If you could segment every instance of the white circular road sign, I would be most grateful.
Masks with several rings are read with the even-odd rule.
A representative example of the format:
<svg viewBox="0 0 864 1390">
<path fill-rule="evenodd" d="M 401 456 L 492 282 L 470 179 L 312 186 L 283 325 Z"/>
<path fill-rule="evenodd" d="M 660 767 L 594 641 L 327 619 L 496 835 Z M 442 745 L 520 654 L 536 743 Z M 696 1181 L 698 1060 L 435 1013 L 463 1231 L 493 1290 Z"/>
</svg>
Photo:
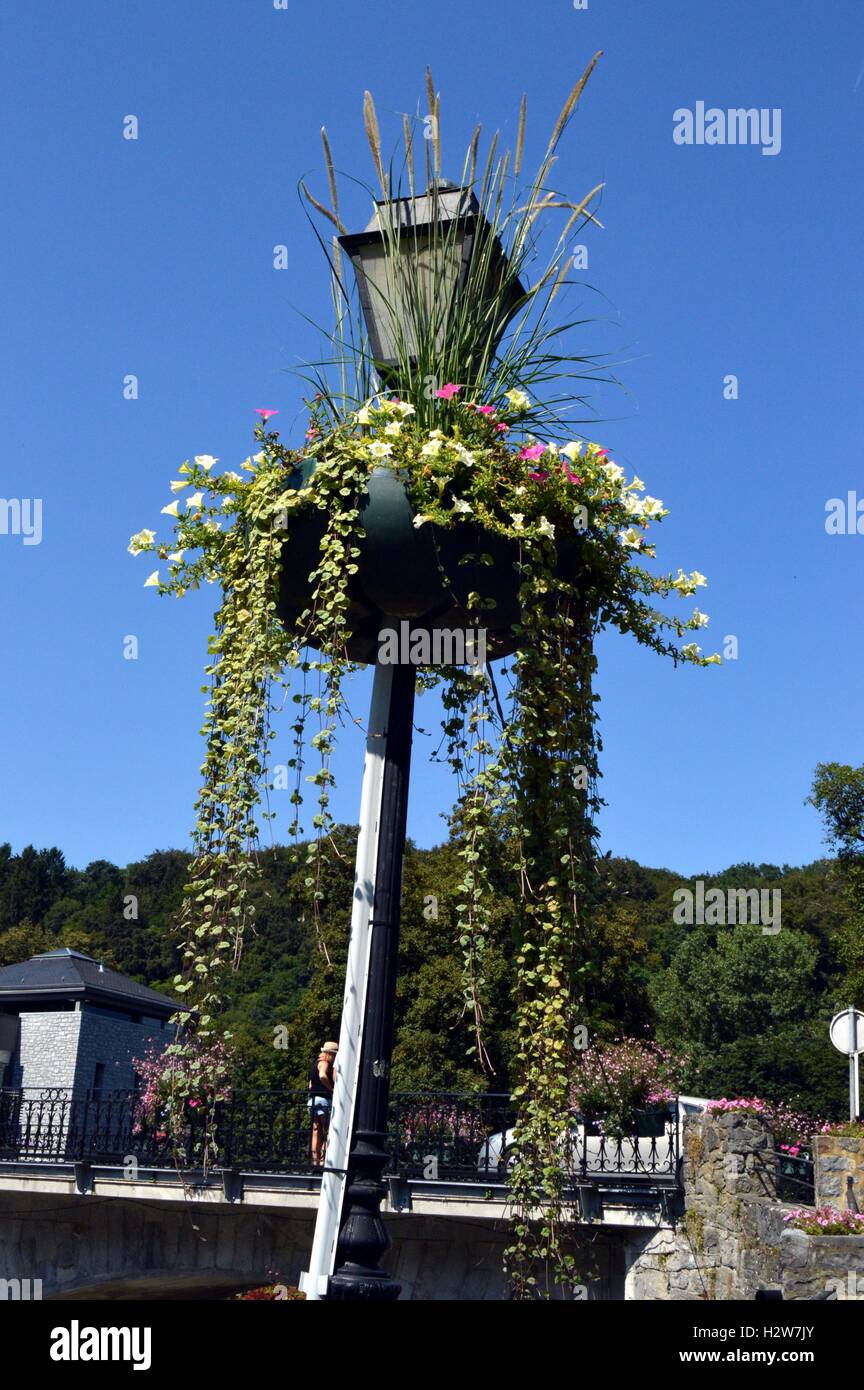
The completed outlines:
<svg viewBox="0 0 864 1390">
<path fill-rule="evenodd" d="M 864 1052 L 864 1012 L 856 1009 L 851 1011 L 847 1009 L 839 1013 L 832 1019 L 829 1029 L 829 1034 L 832 1044 L 841 1052 L 848 1056 L 852 1056 Z M 852 1015 L 853 1021 L 850 1028 L 850 1011 Z"/>
</svg>

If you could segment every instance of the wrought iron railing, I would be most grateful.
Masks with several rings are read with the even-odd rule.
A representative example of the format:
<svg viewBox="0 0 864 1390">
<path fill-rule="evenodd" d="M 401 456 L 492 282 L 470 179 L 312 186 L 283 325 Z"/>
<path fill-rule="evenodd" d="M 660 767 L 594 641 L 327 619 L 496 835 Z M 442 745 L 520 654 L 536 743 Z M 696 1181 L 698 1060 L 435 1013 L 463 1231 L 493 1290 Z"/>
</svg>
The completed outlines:
<svg viewBox="0 0 864 1390">
<path fill-rule="evenodd" d="M 178 1155 L 163 1121 L 147 1115 L 136 1092 L 80 1093 L 63 1088 L 0 1091 L 0 1162 L 85 1162 L 119 1166 L 133 1159 L 142 1168 L 173 1168 Z M 414 1180 L 506 1184 L 515 1154 L 515 1111 L 509 1094 L 399 1093 L 392 1097 L 388 1127 L 389 1173 Z M 228 1101 L 219 1103 L 215 1129 L 216 1166 L 247 1172 L 302 1174 L 313 1172 L 307 1092 L 236 1090 Z M 678 1173 L 679 1125 L 671 1118 L 654 1137 L 594 1134 L 574 1113 L 560 1145 L 562 1167 L 575 1183 L 626 1176 L 638 1185 L 646 1179 L 675 1179 Z M 201 1112 L 190 1109 L 178 1144 L 188 1166 L 194 1167 L 202 1142 Z"/>
<path fill-rule="evenodd" d="M 812 1157 L 791 1154 L 784 1150 L 776 1150 L 773 1156 L 776 1161 L 776 1193 L 780 1200 L 811 1207 L 815 1201 L 815 1187 L 814 1164 Z"/>
</svg>

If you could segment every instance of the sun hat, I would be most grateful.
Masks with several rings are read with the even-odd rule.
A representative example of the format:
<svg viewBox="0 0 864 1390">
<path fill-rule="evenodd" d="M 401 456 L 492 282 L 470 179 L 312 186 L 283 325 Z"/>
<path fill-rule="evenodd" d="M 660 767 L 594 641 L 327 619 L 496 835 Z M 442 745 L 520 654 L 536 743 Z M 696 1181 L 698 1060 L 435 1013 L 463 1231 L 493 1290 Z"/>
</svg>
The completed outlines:
<svg viewBox="0 0 864 1390">
<path fill-rule="evenodd" d="M 322 1045 L 321 1052 L 336 1053 L 338 1050 L 338 1043 L 331 1041 L 327 1041 Z"/>
</svg>

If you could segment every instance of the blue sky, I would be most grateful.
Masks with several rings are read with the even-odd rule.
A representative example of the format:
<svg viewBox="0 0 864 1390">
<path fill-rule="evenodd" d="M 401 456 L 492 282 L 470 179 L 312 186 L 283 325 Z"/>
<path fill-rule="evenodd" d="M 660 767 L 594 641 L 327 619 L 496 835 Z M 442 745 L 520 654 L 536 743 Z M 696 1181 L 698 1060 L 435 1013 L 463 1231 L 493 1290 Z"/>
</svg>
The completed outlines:
<svg viewBox="0 0 864 1390">
<path fill-rule="evenodd" d="M 457 175 L 475 121 L 512 139 L 521 92 L 529 93 L 528 158 L 538 157 L 563 100 L 594 51 L 605 51 L 560 154 L 556 182 L 572 196 L 603 182 L 602 231 L 591 230 L 583 307 L 594 317 L 575 349 L 613 354 L 624 389 L 598 394 L 596 436 L 673 511 L 659 532 L 658 561 L 709 575 L 699 605 L 712 616 L 706 648 L 737 636 L 740 655 L 720 669 L 676 670 L 616 635 L 600 644 L 606 849 L 690 874 L 744 860 L 801 863 L 823 852 L 817 818 L 802 804 L 817 760 L 863 761 L 861 588 L 864 536 L 825 534 L 825 502 L 855 489 L 862 497 L 861 130 L 864 113 L 864 14 L 850 2 L 797 0 L 592 0 L 580 11 L 569 0 L 337 3 L 255 0 L 80 0 L 73 6 L 17 6 L 2 19 L 2 168 L 7 207 L 0 229 L 2 289 L 2 497 L 43 499 L 42 543 L 0 534 L 3 629 L 0 706 L 3 731 L 1 840 L 59 846 L 76 866 L 103 857 L 122 862 L 187 842 L 201 754 L 201 677 L 213 592 L 176 603 L 142 588 L 147 561 L 126 554 L 130 533 L 155 524 L 180 461 L 206 451 L 233 468 L 248 453 L 255 407 L 271 406 L 293 440 L 302 434 L 301 388 L 289 370 L 318 349 L 303 315 L 327 319 L 326 273 L 295 187 L 304 175 L 322 193 L 319 128 L 326 124 L 340 169 L 372 176 L 361 120 L 362 91 L 373 90 L 386 147 L 397 142 L 402 112 L 422 112 L 425 63 L 442 94 L 443 165 Z M 675 144 L 672 113 L 698 103 L 782 110 L 782 147 L 772 158 L 752 146 Z M 421 845 L 439 841 L 451 786 L 425 759 L 430 739 L 417 738 L 409 829 Z M 352 821 L 359 799 L 359 744 L 345 742 L 336 812 Z M 359 190 L 343 212 L 352 227 L 366 224 L 369 202 Z M 123 400 L 123 378 L 138 376 L 139 399 Z M 273 269 L 275 244 L 288 245 L 288 269 Z M 123 119 L 138 116 L 139 139 L 123 139 Z M 139 659 L 123 659 L 123 638 L 138 637 Z M 724 400 L 724 377 L 738 376 L 738 400 Z M 367 677 L 360 677 L 354 700 L 365 711 Z"/>
</svg>

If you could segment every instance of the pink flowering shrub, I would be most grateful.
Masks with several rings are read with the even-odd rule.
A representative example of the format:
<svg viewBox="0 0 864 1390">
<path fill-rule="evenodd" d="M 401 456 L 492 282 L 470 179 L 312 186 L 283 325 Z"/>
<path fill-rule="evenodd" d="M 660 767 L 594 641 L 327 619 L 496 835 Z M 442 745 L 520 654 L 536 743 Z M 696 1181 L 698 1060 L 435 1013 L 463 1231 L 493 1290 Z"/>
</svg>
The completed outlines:
<svg viewBox="0 0 864 1390">
<path fill-rule="evenodd" d="M 191 1037 L 186 1039 L 183 1052 L 172 1045 L 162 1052 L 151 1046 L 142 1059 L 133 1059 L 133 1064 L 141 1079 L 133 1131 L 138 1134 L 147 1126 L 152 1126 L 154 1137 L 158 1140 L 180 1135 L 196 1111 L 210 1111 L 214 1102 L 230 1100 L 229 1059 L 224 1043 L 216 1041 L 204 1046 Z"/>
<path fill-rule="evenodd" d="M 708 1114 L 719 1114 L 740 1112 L 762 1116 L 769 1125 L 773 1134 L 776 1148 L 792 1157 L 811 1157 L 811 1136 L 820 1130 L 821 1121 L 795 1109 L 786 1102 L 770 1102 L 757 1097 L 744 1098 L 722 1098 L 710 1101 L 706 1107 Z"/>
<path fill-rule="evenodd" d="M 636 1111 L 664 1107 L 676 1097 L 685 1061 L 652 1041 L 625 1037 L 593 1045 L 580 1054 L 571 1084 L 571 1105 L 588 1119 L 602 1119 L 604 1133 L 615 1136 L 634 1132 L 637 1120 Z"/>
<path fill-rule="evenodd" d="M 439 1102 L 417 1105 L 400 1115 L 400 1125 L 403 1141 L 408 1144 L 438 1140 L 451 1141 L 458 1138 L 468 1140 L 478 1136 L 478 1117 L 470 1111 L 456 1105 Z"/>
<path fill-rule="evenodd" d="M 819 1133 L 859 1139 L 864 1139 L 864 1121 L 847 1121 L 831 1123 L 827 1122 L 823 1123 L 819 1129 Z"/>
<path fill-rule="evenodd" d="M 851 1235 L 864 1236 L 864 1215 L 847 1210 L 840 1211 L 827 1205 L 814 1208 L 797 1208 L 785 1214 L 783 1219 L 793 1228 L 812 1235 Z"/>
</svg>

